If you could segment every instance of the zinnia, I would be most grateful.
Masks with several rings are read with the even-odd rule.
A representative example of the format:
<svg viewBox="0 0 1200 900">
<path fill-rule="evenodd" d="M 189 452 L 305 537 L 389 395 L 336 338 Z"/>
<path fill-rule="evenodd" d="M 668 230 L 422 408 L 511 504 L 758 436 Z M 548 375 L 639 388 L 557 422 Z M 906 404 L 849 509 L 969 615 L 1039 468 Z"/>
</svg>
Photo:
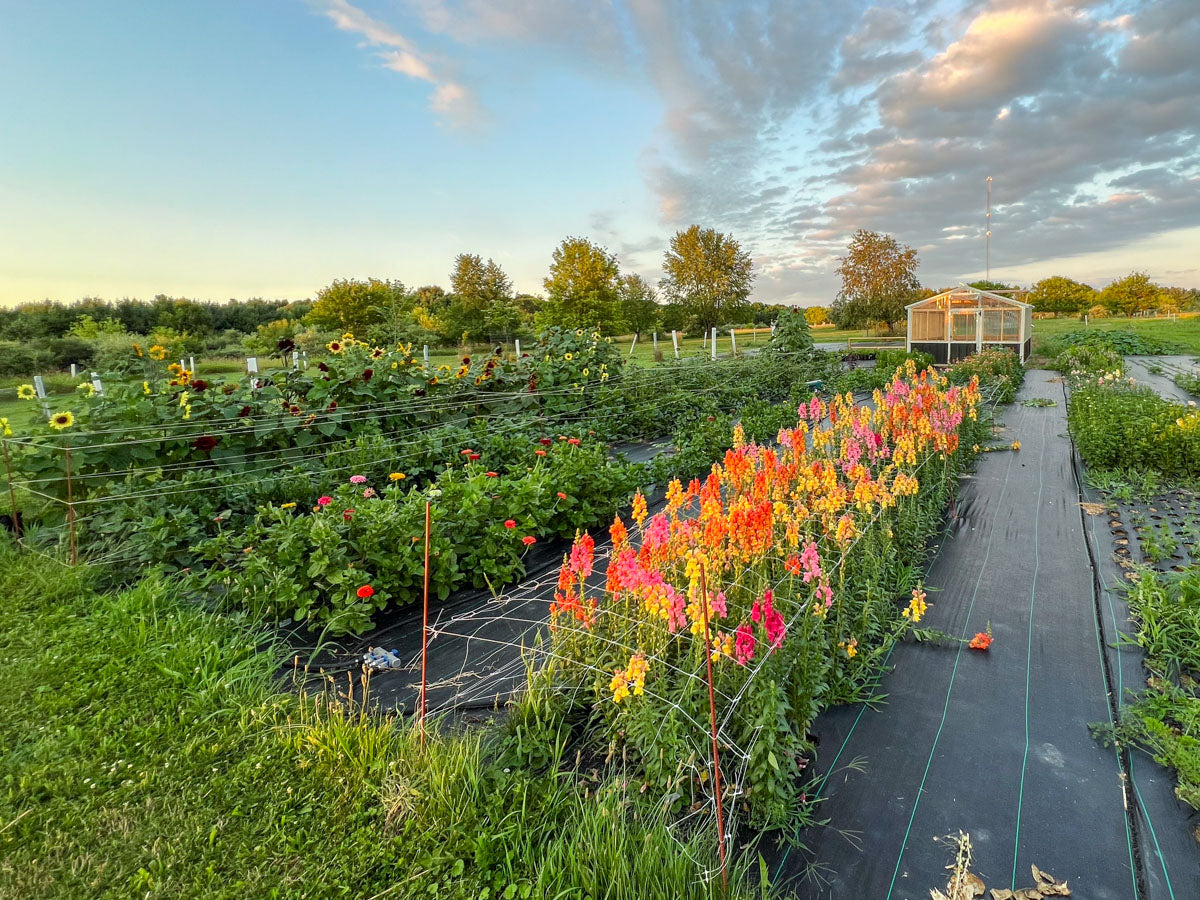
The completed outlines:
<svg viewBox="0 0 1200 900">
<path fill-rule="evenodd" d="M 529 546 L 536 543 L 536 538 L 532 536 L 527 536 L 522 537 L 522 542 L 525 546 Z"/>
<path fill-rule="evenodd" d="M 504 526 L 508 529 L 512 529 L 516 527 L 516 523 L 514 519 L 509 519 L 504 522 Z"/>
<path fill-rule="evenodd" d="M 356 592 L 357 596 L 361 599 L 367 599 L 374 595 L 374 589 L 369 585 L 365 585 L 358 588 Z"/>
<path fill-rule="evenodd" d="M 332 501 L 331 497 L 326 495 L 319 497 L 317 502 L 319 506 L 324 507 L 329 505 Z"/>
</svg>

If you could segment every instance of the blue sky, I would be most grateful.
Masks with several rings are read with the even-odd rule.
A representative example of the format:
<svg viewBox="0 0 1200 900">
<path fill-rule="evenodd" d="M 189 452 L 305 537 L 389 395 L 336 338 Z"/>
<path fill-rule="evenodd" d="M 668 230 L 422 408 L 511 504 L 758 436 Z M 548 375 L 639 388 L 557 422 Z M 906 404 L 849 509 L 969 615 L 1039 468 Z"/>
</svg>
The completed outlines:
<svg viewBox="0 0 1200 900">
<path fill-rule="evenodd" d="M 836 289 L 835 258 L 857 226 L 887 231 L 921 251 L 923 281 L 936 287 L 981 273 L 984 177 L 994 175 L 993 275 L 1025 282 L 1060 273 L 1097 283 L 1139 268 L 1166 284 L 1200 285 L 1200 9 L 1192 0 L 1081 5 L 1043 0 L 874 5 L 749 1 L 725 5 L 671 0 L 267 0 L 208 3 L 54 2 L 9 5 L 0 34 L 0 303 L 93 296 L 306 297 L 336 277 L 395 277 L 409 284 L 444 283 L 457 252 L 496 258 L 522 290 L 539 291 L 554 246 L 566 235 L 588 235 L 617 253 L 624 268 L 655 278 L 672 231 L 694 222 L 732 232 L 755 255 L 758 299 L 807 304 L 830 301 Z"/>
</svg>

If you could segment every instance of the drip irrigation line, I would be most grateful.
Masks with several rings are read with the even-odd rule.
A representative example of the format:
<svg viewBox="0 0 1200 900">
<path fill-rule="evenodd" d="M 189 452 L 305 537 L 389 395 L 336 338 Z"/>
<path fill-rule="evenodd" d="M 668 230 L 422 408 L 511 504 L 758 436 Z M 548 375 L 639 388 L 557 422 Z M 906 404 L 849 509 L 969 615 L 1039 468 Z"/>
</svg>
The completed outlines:
<svg viewBox="0 0 1200 900">
<path fill-rule="evenodd" d="M 939 723 L 920 782 L 914 798 L 912 810 L 906 827 L 886 897 L 890 900 L 899 872 L 904 853 L 907 847 L 911 831 L 938 744 L 948 716 L 950 700 L 963 650 L 963 643 L 969 630 L 970 620 L 986 568 L 989 562 L 994 538 L 989 536 L 987 550 L 979 571 L 965 618 L 949 682 L 947 686 L 943 709 Z M 998 504 L 1002 503 L 1007 491 L 1013 464 L 1014 456 L 1010 454 Z"/>
<path fill-rule="evenodd" d="M 1039 532 L 1044 490 L 1045 450 L 1045 427 L 1046 417 L 1040 417 L 1041 429 L 1041 439 L 1038 464 L 1039 476 L 1034 526 L 1034 555 L 1035 563 L 1031 580 L 1027 633 L 1027 660 L 1025 676 L 1024 705 L 1024 746 L 1019 784 L 1017 812 L 1013 843 L 1013 861 L 1011 890 L 1016 891 L 1016 883 L 1022 810 L 1030 741 L 1029 715 L 1032 662 L 1032 641 L 1038 576 L 1040 565 Z"/>
</svg>

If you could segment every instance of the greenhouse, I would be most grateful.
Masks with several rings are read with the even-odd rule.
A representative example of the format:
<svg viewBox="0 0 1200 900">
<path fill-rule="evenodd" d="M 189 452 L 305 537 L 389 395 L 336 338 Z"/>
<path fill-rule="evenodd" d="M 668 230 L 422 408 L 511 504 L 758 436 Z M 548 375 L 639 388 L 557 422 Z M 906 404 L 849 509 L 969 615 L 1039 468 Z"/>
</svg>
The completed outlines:
<svg viewBox="0 0 1200 900">
<path fill-rule="evenodd" d="M 1000 294 L 963 285 L 916 302 L 907 306 L 907 350 L 929 353 L 938 364 L 952 363 L 978 352 L 988 346 L 1002 346 L 1013 350 L 1023 362 L 1031 354 L 1033 306 Z"/>
</svg>

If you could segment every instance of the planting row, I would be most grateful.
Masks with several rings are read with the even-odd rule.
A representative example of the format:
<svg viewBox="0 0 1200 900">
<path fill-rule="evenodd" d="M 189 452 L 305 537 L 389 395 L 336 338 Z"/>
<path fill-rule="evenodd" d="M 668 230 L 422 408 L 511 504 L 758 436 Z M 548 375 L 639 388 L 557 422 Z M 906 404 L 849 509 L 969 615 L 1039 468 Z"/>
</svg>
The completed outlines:
<svg viewBox="0 0 1200 900">
<path fill-rule="evenodd" d="M 682 807 L 712 791 L 696 762 L 710 757 L 706 664 L 713 663 L 717 719 L 728 764 L 726 799 L 749 804 L 756 825 L 777 826 L 806 816 L 803 771 L 812 755 L 807 728 L 822 707 L 870 697 L 890 646 L 922 619 L 926 600 L 917 578 L 927 540 L 936 532 L 959 477 L 985 438 L 978 378 L 961 387 L 909 363 L 869 405 L 855 405 L 848 395 L 810 402 L 771 448 L 736 436 L 735 445 L 703 480 L 670 483 L 665 511 L 650 517 L 640 496 L 634 499 L 632 522 L 615 519 L 610 531 L 614 545 L 603 590 L 589 585 L 595 558 L 591 538 L 581 535 L 563 564 L 551 616 L 549 652 L 513 718 L 532 734 L 583 733 L 599 754 L 621 748 L 625 758 L 636 760 L 644 787 Z"/>
</svg>

